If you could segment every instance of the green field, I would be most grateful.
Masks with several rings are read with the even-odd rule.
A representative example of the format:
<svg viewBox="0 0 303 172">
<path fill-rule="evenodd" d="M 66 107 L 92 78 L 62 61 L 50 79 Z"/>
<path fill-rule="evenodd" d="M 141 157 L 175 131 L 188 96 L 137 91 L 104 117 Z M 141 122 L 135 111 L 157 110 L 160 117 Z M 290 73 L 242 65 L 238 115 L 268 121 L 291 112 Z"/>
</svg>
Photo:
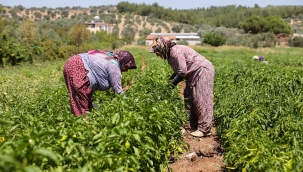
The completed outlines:
<svg viewBox="0 0 303 172">
<path fill-rule="evenodd" d="M 85 117 L 75 117 L 70 113 L 69 98 L 63 77 L 63 66 L 65 61 L 39 62 L 0 69 L 0 171 L 155 171 L 161 171 L 167 167 L 168 163 L 167 157 L 173 155 L 178 156 L 177 147 L 186 148 L 179 128 L 187 117 L 183 109 L 183 101 L 178 95 L 178 89 L 172 90 L 167 88 L 167 80 L 172 72 L 167 63 L 153 54 L 148 53 L 148 47 L 124 47 L 135 56 L 138 69 L 123 73 L 123 86 L 131 85 L 130 89 L 122 96 L 114 95 L 112 91 L 97 92 L 94 97 L 94 102 L 100 105 L 100 109 L 95 109 Z M 194 47 L 198 52 L 210 60 L 215 65 L 215 85 L 214 96 L 215 100 L 214 113 L 216 126 L 226 151 L 224 158 L 228 169 L 236 171 L 302 171 L 303 167 L 303 71 L 303 49 L 297 48 L 250 49 L 244 48 L 223 47 L 219 48 Z M 255 55 L 264 55 L 269 64 L 258 63 L 251 58 Z"/>
</svg>

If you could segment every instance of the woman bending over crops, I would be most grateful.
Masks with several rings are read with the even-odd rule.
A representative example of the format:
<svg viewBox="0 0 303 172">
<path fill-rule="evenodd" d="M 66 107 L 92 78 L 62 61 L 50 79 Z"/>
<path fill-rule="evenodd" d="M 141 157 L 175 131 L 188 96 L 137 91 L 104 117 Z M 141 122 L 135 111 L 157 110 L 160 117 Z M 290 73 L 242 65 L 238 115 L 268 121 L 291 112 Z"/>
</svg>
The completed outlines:
<svg viewBox="0 0 303 172">
<path fill-rule="evenodd" d="M 253 59 L 257 60 L 261 62 L 264 61 L 264 56 L 253 56 Z"/>
<path fill-rule="evenodd" d="M 213 97 L 214 75 L 214 68 L 211 62 L 191 48 L 187 46 L 181 45 L 177 45 L 168 38 L 164 37 L 159 37 L 154 40 L 150 49 L 150 53 L 156 53 L 156 55 L 168 61 L 169 64 L 174 72 L 173 76 L 170 79 L 172 86 L 176 86 L 178 83 L 184 79 L 186 80 L 186 86 L 184 92 L 184 96 L 185 104 L 187 109 L 190 113 L 189 118 L 191 128 L 195 130 L 190 134 L 196 137 L 202 137 L 211 135 L 211 130 L 213 115 Z"/>
<path fill-rule="evenodd" d="M 129 69 L 136 69 L 135 61 L 133 56 L 130 52 L 121 50 L 115 51 L 112 55 L 101 51 L 95 50 L 87 53 L 78 54 L 71 57 L 65 63 L 63 72 L 65 81 L 70 97 L 70 104 L 72 113 L 77 116 L 84 114 L 92 109 L 92 99 L 93 93 L 97 90 L 103 91 L 108 90 L 112 88 L 115 93 L 119 94 L 123 93 L 121 81 L 121 72 L 125 72 Z"/>
</svg>

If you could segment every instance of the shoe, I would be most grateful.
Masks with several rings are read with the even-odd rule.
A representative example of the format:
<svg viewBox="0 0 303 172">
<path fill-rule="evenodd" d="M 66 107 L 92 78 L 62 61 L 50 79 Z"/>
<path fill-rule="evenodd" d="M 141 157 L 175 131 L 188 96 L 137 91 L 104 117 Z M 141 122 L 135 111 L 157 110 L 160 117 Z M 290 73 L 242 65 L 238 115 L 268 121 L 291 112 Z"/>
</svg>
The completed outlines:
<svg viewBox="0 0 303 172">
<path fill-rule="evenodd" d="M 199 130 L 197 130 L 195 131 L 190 133 L 192 136 L 197 137 L 202 137 L 211 136 L 211 133 L 210 132 L 206 134 L 205 134 Z"/>
<path fill-rule="evenodd" d="M 197 130 L 195 129 L 189 128 L 185 128 L 186 131 L 190 133 L 195 132 Z"/>
</svg>

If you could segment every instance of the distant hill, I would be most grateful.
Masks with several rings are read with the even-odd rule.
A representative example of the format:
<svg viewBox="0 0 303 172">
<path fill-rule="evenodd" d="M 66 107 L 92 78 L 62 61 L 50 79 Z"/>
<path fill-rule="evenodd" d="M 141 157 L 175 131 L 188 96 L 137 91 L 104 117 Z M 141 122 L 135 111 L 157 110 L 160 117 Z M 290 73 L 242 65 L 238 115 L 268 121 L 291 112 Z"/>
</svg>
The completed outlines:
<svg viewBox="0 0 303 172">
<path fill-rule="evenodd" d="M 175 25 L 186 25 L 174 22 L 170 22 L 159 20 L 148 20 L 146 16 L 132 15 L 129 17 L 130 14 L 119 14 L 117 11 L 115 6 L 102 6 L 102 8 L 91 9 L 78 7 L 77 9 L 63 8 L 58 8 L 54 9 L 50 8 L 29 8 L 31 9 L 22 8 L 22 6 L 10 7 L 5 6 L 1 16 L 3 17 L 11 19 L 16 19 L 23 20 L 24 18 L 28 18 L 34 21 L 55 21 L 61 19 L 70 20 L 74 20 L 78 17 L 82 17 L 83 22 L 88 21 L 92 21 L 94 16 L 98 15 L 105 16 L 102 18 L 101 16 L 101 21 L 107 22 L 105 18 L 109 16 L 115 16 L 114 20 L 109 20 L 109 22 L 107 23 L 116 24 L 121 32 L 126 25 L 131 24 L 133 28 L 137 31 L 135 37 L 136 40 L 140 37 L 139 33 L 145 29 L 150 30 L 155 33 L 160 27 L 161 32 L 172 32 L 172 27 Z M 84 17 L 87 20 L 83 20 Z"/>
<path fill-rule="evenodd" d="M 132 27 L 136 32 L 135 39 L 139 38 L 146 33 L 151 32 L 172 32 L 176 31 L 176 29 L 180 32 L 199 32 L 199 30 L 206 28 L 201 23 L 196 25 L 192 25 L 183 23 L 176 22 L 172 22 L 168 20 L 163 20 L 156 18 L 154 13 L 148 14 L 148 16 L 144 16 L 132 14 L 128 12 L 119 13 L 116 6 L 94 6 L 89 8 L 75 7 L 69 8 L 71 7 L 58 8 L 54 9 L 45 7 L 41 8 L 29 8 L 27 9 L 20 5 L 15 7 L 4 6 L 4 9 L 1 14 L 4 18 L 23 20 L 24 18 L 28 18 L 35 21 L 54 22 L 60 22 L 60 25 L 65 25 L 80 22 L 92 21 L 94 16 L 100 16 L 100 19 L 106 23 L 115 24 L 119 29 L 121 38 L 121 33 L 123 29 L 127 26 Z M 303 14 L 299 13 L 298 15 L 286 18 L 284 20 L 291 24 L 299 33 L 303 32 Z M 226 13 L 233 13 L 233 11 L 224 10 L 232 7 L 228 6 L 226 8 L 222 7 L 218 8 L 210 9 L 210 14 L 204 14 L 204 16 L 213 16 L 214 20 L 218 20 L 214 14 L 214 9 L 218 13 L 217 11 L 221 9 Z M 187 11 L 194 12 L 196 10 L 180 10 L 184 18 Z M 270 9 L 274 8 L 276 12 L 280 8 L 270 7 L 268 8 Z M 209 26 L 209 28 L 214 27 L 225 27 L 222 23 L 223 26 Z M 284 12 L 284 6 L 280 9 Z M 222 14 L 218 14 L 218 16 L 222 16 Z M 232 14 L 230 14 L 224 14 L 228 16 Z M 162 10 L 164 8 L 158 7 Z M 169 13 L 172 10 L 168 10 Z M 178 20 L 177 18 L 173 20 Z"/>
</svg>

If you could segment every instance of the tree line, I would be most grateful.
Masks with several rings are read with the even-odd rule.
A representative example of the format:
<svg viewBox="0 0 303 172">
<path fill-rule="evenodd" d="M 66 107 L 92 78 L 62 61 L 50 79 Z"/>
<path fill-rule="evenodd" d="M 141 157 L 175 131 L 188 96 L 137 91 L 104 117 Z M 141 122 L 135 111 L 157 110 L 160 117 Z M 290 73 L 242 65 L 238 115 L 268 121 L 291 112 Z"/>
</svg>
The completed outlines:
<svg viewBox="0 0 303 172">
<path fill-rule="evenodd" d="M 212 6 L 209 8 L 198 8 L 186 10 L 178 9 L 165 8 L 155 3 L 151 5 L 132 3 L 126 2 L 128 1 L 124 1 L 117 4 L 117 10 L 121 13 L 132 13 L 143 16 L 152 16 L 159 19 L 166 21 L 171 21 L 188 24 L 194 25 L 198 25 L 205 24 L 220 27 L 237 28 L 239 23 L 253 16 L 269 17 L 270 16 L 277 16 L 284 19 L 289 17 L 296 16 L 303 13 L 303 6 L 269 6 L 262 8 L 257 4 L 253 7 L 231 5 L 218 7 Z M 203 2 L 199 2 L 198 1 L 197 6 L 201 3 L 201 7 Z"/>
</svg>

